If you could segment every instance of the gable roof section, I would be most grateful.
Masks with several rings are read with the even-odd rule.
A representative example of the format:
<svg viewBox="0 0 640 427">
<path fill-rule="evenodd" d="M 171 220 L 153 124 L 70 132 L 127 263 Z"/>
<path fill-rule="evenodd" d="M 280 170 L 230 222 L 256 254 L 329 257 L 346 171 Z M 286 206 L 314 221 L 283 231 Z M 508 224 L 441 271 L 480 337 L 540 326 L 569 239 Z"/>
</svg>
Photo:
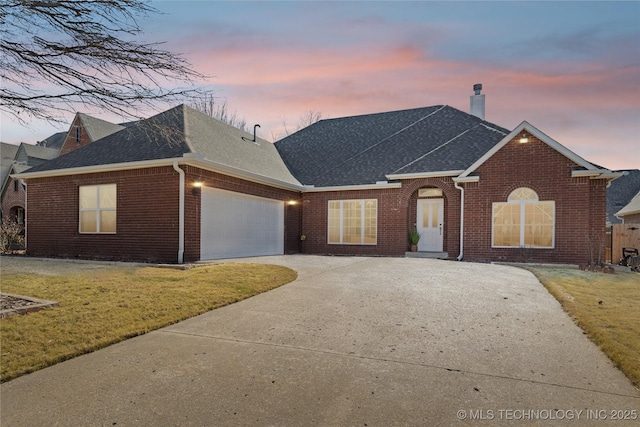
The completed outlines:
<svg viewBox="0 0 640 427">
<path fill-rule="evenodd" d="M 640 213 L 640 190 L 623 209 L 616 213 L 616 216 L 621 217 Z"/>
<path fill-rule="evenodd" d="M 468 177 L 478 168 L 508 143 L 524 131 L 535 137 L 574 162 L 582 168 L 583 172 L 576 172 L 576 175 L 589 176 L 600 176 L 604 173 L 611 173 L 611 171 L 601 168 L 587 161 L 572 151 L 562 145 L 538 129 L 527 122 L 525 120 L 507 135 L 497 144 L 479 158 L 457 178 L 461 180 Z M 614 179 L 620 175 L 613 175 L 607 178 Z"/>
<path fill-rule="evenodd" d="M 120 125 L 96 118 L 83 113 L 78 113 L 78 118 L 82 121 L 82 125 L 92 141 L 98 140 L 125 128 L 125 126 Z"/>
<path fill-rule="evenodd" d="M 16 156 L 16 160 L 24 160 L 27 165 L 31 165 L 35 163 L 40 163 L 36 160 L 46 161 L 44 160 L 50 160 L 54 158 L 58 155 L 58 150 L 54 148 L 48 148 L 43 146 L 21 143 L 18 152 Z"/>
<path fill-rule="evenodd" d="M 320 121 L 277 142 L 276 147 L 292 173 L 304 184 L 324 187 L 371 184 L 388 179 L 396 179 L 405 174 L 426 173 L 441 171 L 463 170 L 507 134 L 507 130 L 451 107 L 441 105 L 421 108 L 325 120 Z"/>
<path fill-rule="evenodd" d="M 200 167 L 222 168 L 226 171 L 232 170 L 248 177 L 264 177 L 298 187 L 299 183 L 290 173 L 280 158 L 273 144 L 261 139 L 254 142 L 241 139 L 253 139 L 252 135 L 184 105 L 180 105 L 150 118 L 131 125 L 121 130 L 29 170 L 23 177 L 43 176 L 76 173 L 80 170 L 88 173 L 99 170 L 150 166 L 150 161 L 155 165 L 161 160 L 171 160 L 189 158 L 197 162 Z"/>
<path fill-rule="evenodd" d="M 19 146 L 2 142 L 0 145 L 1 156 L 0 165 L 0 182 L 4 182 L 5 178 L 9 172 L 14 161 L 19 148 Z"/>
<path fill-rule="evenodd" d="M 227 167 L 245 171 L 258 175 L 301 186 L 298 180 L 290 173 L 273 143 L 257 138 L 253 142 L 253 135 L 189 107 L 184 107 L 186 122 L 186 140 L 190 148 L 190 152 L 203 155 L 205 159 Z"/>
</svg>

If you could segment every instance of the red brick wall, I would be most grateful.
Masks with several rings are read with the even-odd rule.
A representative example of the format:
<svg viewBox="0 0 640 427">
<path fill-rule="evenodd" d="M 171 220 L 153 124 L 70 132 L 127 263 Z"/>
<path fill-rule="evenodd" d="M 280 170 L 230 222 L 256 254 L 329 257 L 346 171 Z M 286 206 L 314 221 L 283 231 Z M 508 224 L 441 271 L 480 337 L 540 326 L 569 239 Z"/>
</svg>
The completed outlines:
<svg viewBox="0 0 640 427">
<path fill-rule="evenodd" d="M 69 152 L 86 145 L 92 142 L 90 137 L 84 128 L 82 122 L 77 114 L 74 120 L 70 127 L 65 140 L 61 149 L 59 155 L 63 155 Z M 76 129 L 78 126 L 80 129 L 80 139 L 78 142 L 76 139 Z"/>
<path fill-rule="evenodd" d="M 453 187 L 453 181 L 448 177 L 405 181 L 401 189 L 392 189 L 345 191 L 337 191 L 321 193 L 304 193 L 302 209 L 302 232 L 307 238 L 302 243 L 302 252 L 312 254 L 403 256 L 409 249 L 408 230 L 416 224 L 416 211 L 417 189 L 431 187 L 442 188 L 445 202 L 444 250 L 455 257 L 459 248 L 459 191 Z M 378 199 L 378 212 L 377 245 L 350 245 L 328 244 L 328 201 L 333 200 L 347 200 L 350 199 Z"/>
<path fill-rule="evenodd" d="M 126 171 L 34 179 L 28 180 L 27 254 L 35 256 L 104 259 L 161 262 L 176 262 L 178 243 L 178 175 L 170 166 Z M 79 234 L 78 189 L 79 185 L 117 184 L 117 234 Z"/>
<path fill-rule="evenodd" d="M 179 238 L 179 174 L 171 167 L 156 167 L 136 170 L 28 180 L 28 255 L 36 256 L 127 260 L 176 263 Z M 298 193 L 269 187 L 191 167 L 182 167 L 186 170 L 185 189 L 185 243 L 184 262 L 200 260 L 200 191 L 193 192 L 193 182 L 197 180 L 208 186 L 286 201 L 299 199 Z M 78 229 L 78 186 L 95 184 L 117 183 L 117 234 L 79 234 Z M 299 208 L 285 208 L 285 253 L 299 252 Z"/>
<path fill-rule="evenodd" d="M 529 144 L 520 144 L 515 138 L 477 169 L 480 179 L 479 183 L 465 186 L 465 203 L 464 256 L 465 260 L 568 263 L 585 263 L 589 261 L 589 240 L 605 239 L 606 193 L 606 181 L 586 178 L 571 178 L 571 171 L 576 164 L 541 141 L 531 136 Z M 506 202 L 509 193 L 519 187 L 528 187 L 536 191 L 541 201 L 555 201 L 555 249 L 491 248 L 492 202 Z"/>
</svg>

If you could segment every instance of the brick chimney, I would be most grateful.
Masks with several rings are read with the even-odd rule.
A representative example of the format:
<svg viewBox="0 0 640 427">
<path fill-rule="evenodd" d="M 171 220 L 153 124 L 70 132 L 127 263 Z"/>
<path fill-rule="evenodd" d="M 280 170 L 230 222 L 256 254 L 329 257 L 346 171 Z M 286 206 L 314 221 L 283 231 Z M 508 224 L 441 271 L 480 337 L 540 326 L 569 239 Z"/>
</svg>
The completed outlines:
<svg viewBox="0 0 640 427">
<path fill-rule="evenodd" d="M 478 117 L 483 120 L 485 119 L 485 95 L 481 93 L 482 88 L 482 84 L 478 83 L 473 85 L 474 94 L 470 98 L 470 114 Z"/>
</svg>

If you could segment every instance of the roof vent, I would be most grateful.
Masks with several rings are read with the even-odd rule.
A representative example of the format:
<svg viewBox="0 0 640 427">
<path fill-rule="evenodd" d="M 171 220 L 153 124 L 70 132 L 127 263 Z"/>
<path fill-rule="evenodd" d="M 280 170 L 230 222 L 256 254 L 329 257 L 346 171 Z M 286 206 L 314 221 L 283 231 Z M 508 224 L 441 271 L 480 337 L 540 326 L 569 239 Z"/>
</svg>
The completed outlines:
<svg viewBox="0 0 640 427">
<path fill-rule="evenodd" d="M 470 98 L 470 114 L 471 114 L 483 120 L 485 119 L 485 95 L 481 93 L 482 88 L 482 84 L 478 83 L 473 85 L 474 94 Z"/>
<path fill-rule="evenodd" d="M 256 128 L 261 127 L 259 124 L 255 124 L 254 127 L 253 135 L 253 139 L 251 140 L 242 136 L 241 139 L 245 141 L 249 141 L 252 142 L 257 143 L 256 136 Z"/>
</svg>

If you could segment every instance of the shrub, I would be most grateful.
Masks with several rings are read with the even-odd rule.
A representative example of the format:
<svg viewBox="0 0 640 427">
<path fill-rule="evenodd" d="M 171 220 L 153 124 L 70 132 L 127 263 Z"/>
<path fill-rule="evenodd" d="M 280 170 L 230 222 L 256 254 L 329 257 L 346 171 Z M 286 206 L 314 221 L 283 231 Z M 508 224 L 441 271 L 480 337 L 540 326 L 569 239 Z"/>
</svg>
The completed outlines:
<svg viewBox="0 0 640 427">
<path fill-rule="evenodd" d="M 25 238 L 24 237 L 24 227 L 18 223 L 17 218 L 4 218 L 0 226 L 0 253 L 6 254 L 18 250 L 24 249 Z"/>
</svg>

